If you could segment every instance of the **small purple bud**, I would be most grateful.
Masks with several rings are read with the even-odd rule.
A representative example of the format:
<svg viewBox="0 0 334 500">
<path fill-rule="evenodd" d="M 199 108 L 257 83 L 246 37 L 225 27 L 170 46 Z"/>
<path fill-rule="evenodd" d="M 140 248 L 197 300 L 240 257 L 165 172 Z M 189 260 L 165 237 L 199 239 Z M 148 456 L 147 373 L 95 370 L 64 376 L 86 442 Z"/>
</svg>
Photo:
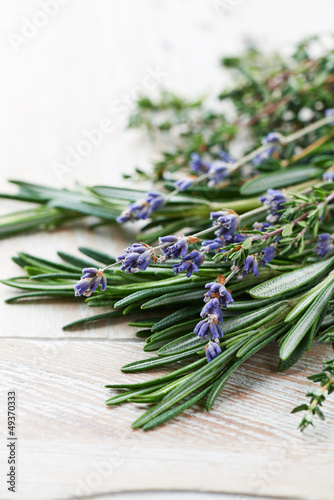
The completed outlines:
<svg viewBox="0 0 334 500">
<path fill-rule="evenodd" d="M 74 287 L 75 292 L 75 296 L 79 296 L 83 295 L 89 297 L 92 293 L 92 292 L 96 291 L 97 287 L 101 284 L 101 290 L 105 292 L 107 285 L 107 281 L 103 273 L 103 269 L 99 269 L 92 267 L 88 268 L 84 268 L 82 272 L 84 274 Z"/>
<path fill-rule="evenodd" d="M 221 355 L 221 350 L 219 346 L 215 341 L 213 342 L 210 341 L 207 345 L 205 349 L 207 360 L 207 362 L 209 362 L 216 358 L 220 353 Z"/>
<path fill-rule="evenodd" d="M 189 176 L 180 179 L 174 182 L 174 184 L 175 188 L 182 192 L 186 190 L 193 185 L 196 179 L 196 177 L 194 176 Z"/>
<path fill-rule="evenodd" d="M 274 258 L 276 254 L 276 250 L 274 246 L 269 246 L 263 249 L 260 254 L 262 258 L 261 264 L 262 266 L 270 262 Z"/>
<path fill-rule="evenodd" d="M 191 156 L 190 166 L 193 171 L 203 174 L 208 172 L 210 167 L 208 163 L 203 161 L 201 157 L 198 153 L 192 153 Z"/>
<path fill-rule="evenodd" d="M 319 256 L 323 257 L 330 251 L 334 248 L 333 241 L 333 237 L 331 234 L 327 233 L 322 233 L 317 236 L 317 243 L 313 249 L 314 252 Z"/>
<path fill-rule="evenodd" d="M 334 108 L 329 108 L 331 109 L 327 109 L 325 112 L 325 117 L 334 116 Z M 329 124 L 334 125 L 334 120 Z"/>
<path fill-rule="evenodd" d="M 329 182 L 333 182 L 334 180 L 334 171 L 328 171 L 323 174 L 323 181 Z"/>
</svg>

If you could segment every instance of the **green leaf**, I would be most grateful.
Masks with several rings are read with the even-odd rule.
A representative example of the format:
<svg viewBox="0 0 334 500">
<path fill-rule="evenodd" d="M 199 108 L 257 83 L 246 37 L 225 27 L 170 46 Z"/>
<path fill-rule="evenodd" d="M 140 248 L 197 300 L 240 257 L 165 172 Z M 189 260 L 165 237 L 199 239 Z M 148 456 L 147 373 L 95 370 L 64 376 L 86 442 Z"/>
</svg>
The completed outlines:
<svg viewBox="0 0 334 500">
<path fill-rule="evenodd" d="M 136 361 L 123 366 L 121 370 L 125 373 L 132 373 L 149 370 L 150 369 L 164 366 L 179 361 L 192 357 L 197 354 L 197 349 L 193 349 L 192 351 L 185 353 L 178 354 L 173 356 L 169 356 L 163 357 L 161 356 L 144 360 Z"/>
<path fill-rule="evenodd" d="M 149 410 L 135 421 L 132 425 L 133 428 L 141 427 L 187 396 L 218 376 L 222 368 L 227 361 L 231 359 L 235 353 L 240 348 L 242 341 L 218 356 L 212 361 L 201 368 L 189 377 L 175 389 L 165 396 L 165 398 L 159 403 Z"/>
<path fill-rule="evenodd" d="M 185 321 L 181 323 L 177 322 L 168 327 L 163 330 L 160 330 L 152 334 L 152 335 L 149 340 L 151 340 L 150 341 L 159 339 L 160 340 L 163 338 L 170 336 L 170 334 L 179 333 L 184 331 L 185 330 L 186 330 L 188 334 L 198 322 L 199 321 L 198 317 L 196 317 L 189 320 Z"/>
<path fill-rule="evenodd" d="M 251 249 L 252 244 L 252 240 L 251 238 L 247 238 L 242 244 L 243 245 L 241 245 L 243 249 L 248 250 L 250 247 Z"/>
<path fill-rule="evenodd" d="M 90 262 L 92 261 L 82 259 L 64 252 L 60 251 L 57 252 L 57 253 L 61 259 L 70 264 L 80 269 L 82 269 L 88 267 L 96 267 L 96 263 Z"/>
<path fill-rule="evenodd" d="M 286 371 L 296 364 L 301 357 L 308 348 L 310 341 L 313 337 L 311 329 L 301 341 L 289 356 L 284 360 L 280 359 L 278 366 L 278 372 L 282 372 Z"/>
<path fill-rule="evenodd" d="M 115 257 L 111 256 L 108 254 L 97 251 L 96 250 L 85 247 L 78 247 L 79 251 L 85 255 L 105 265 L 109 265 L 115 262 L 116 261 Z"/>
<path fill-rule="evenodd" d="M 250 349 L 244 356 L 233 363 L 214 383 L 211 390 L 207 400 L 206 407 L 209 412 L 211 410 L 215 402 L 221 391 L 227 382 L 231 374 L 243 363 L 250 357 L 255 353 L 261 349 L 275 339 L 281 334 L 281 330 L 274 332 L 271 336 L 267 337 L 255 346 Z"/>
<path fill-rule="evenodd" d="M 292 272 L 283 274 L 272 279 L 259 284 L 250 290 L 250 295 L 257 299 L 266 299 L 270 297 L 274 297 L 281 296 L 282 294 L 295 289 L 297 290 L 304 285 L 317 279 L 320 275 L 334 265 L 334 258 L 332 258 L 298 269 Z"/>
<path fill-rule="evenodd" d="M 190 318 L 194 318 L 198 317 L 202 307 L 197 307 L 189 306 L 191 307 L 186 307 L 178 310 L 157 321 L 152 327 L 152 334 L 160 332 L 170 327 L 181 323 Z"/>
<path fill-rule="evenodd" d="M 123 389 L 136 389 L 140 388 L 153 387 L 158 385 L 163 382 L 168 382 L 184 374 L 194 370 L 206 364 L 207 362 L 206 358 L 201 358 L 187 365 L 161 376 L 154 379 L 149 380 L 142 382 L 134 383 L 126 384 L 128 383 L 120 384 L 110 384 L 105 386 L 106 388 Z"/>
<path fill-rule="evenodd" d="M 285 322 L 291 322 L 296 320 L 307 308 L 319 294 L 321 290 L 323 290 L 331 280 L 333 278 L 329 275 L 325 280 L 321 281 L 318 285 L 313 288 L 305 295 L 301 297 L 301 299 L 285 318 Z"/>
<path fill-rule="evenodd" d="M 301 405 L 300 405 L 294 408 L 291 412 L 292 413 L 296 413 L 302 411 L 307 411 L 309 409 L 309 405 L 307 404 L 303 404 Z"/>
<path fill-rule="evenodd" d="M 206 345 L 207 341 L 202 339 L 192 332 L 181 337 L 165 345 L 158 350 L 158 355 L 166 356 L 173 355 L 177 353 L 181 353 L 194 348 L 201 350 Z"/>
<path fill-rule="evenodd" d="M 293 231 L 293 225 L 289 223 L 285 225 L 283 230 L 282 232 L 282 236 L 285 237 L 291 235 Z"/>
<path fill-rule="evenodd" d="M 153 299 L 149 301 L 144 303 L 141 307 L 143 309 L 148 309 L 156 307 L 160 307 L 166 305 L 181 303 L 184 304 L 185 298 L 185 292 L 181 293 L 178 291 L 174 292 L 168 293 L 167 294 L 159 295 Z M 203 287 L 199 290 L 186 292 L 186 298 L 187 302 L 190 301 L 196 301 L 199 299 L 203 298 Z"/>
<path fill-rule="evenodd" d="M 272 318 L 278 314 L 278 309 L 282 302 L 272 304 L 259 310 L 252 312 L 243 314 L 232 318 L 228 318 L 222 325 L 223 329 L 225 335 L 235 331 L 243 330 L 244 328 L 249 327 L 253 328 L 259 326 L 264 323 L 269 321 Z"/>
<path fill-rule="evenodd" d="M 22 299 L 38 298 L 45 299 L 49 299 L 50 297 L 55 298 L 65 298 L 63 297 L 76 299 L 74 295 L 73 291 L 52 291 L 46 292 L 42 291 L 38 291 L 36 292 L 30 292 L 22 294 L 19 294 L 12 297 L 6 299 L 5 302 L 8 303 L 19 301 Z"/>
<path fill-rule="evenodd" d="M 255 177 L 246 182 L 240 189 L 240 193 L 244 195 L 252 195 L 259 194 L 266 191 L 271 188 L 275 189 L 298 184 L 313 178 L 320 177 L 322 174 L 322 170 L 318 168 L 305 166 L 306 167 L 302 167 L 277 170 L 273 173 L 267 174 L 262 174 Z"/>
<path fill-rule="evenodd" d="M 334 279 L 333 277 L 330 283 L 325 290 L 320 292 L 318 296 L 314 301 L 307 311 L 291 329 L 285 337 L 281 345 L 280 352 L 280 358 L 285 361 L 292 353 L 312 326 L 314 322 L 316 322 L 318 318 L 332 296 L 334 291 Z"/>
<path fill-rule="evenodd" d="M 113 311 L 107 313 L 96 315 L 78 320 L 75 321 L 63 326 L 62 329 L 65 330 L 70 330 L 78 326 L 86 325 L 87 324 L 112 318 L 119 317 L 122 315 L 122 311 Z"/>
<path fill-rule="evenodd" d="M 187 282 L 182 281 L 181 283 L 173 285 L 173 282 L 170 282 L 170 285 L 160 288 L 157 282 L 151 282 L 151 285 L 157 285 L 154 287 L 149 287 L 149 289 L 145 289 L 129 294 L 120 300 L 115 303 L 115 308 L 121 308 L 126 306 L 134 302 L 142 301 L 150 297 L 160 296 L 168 291 L 172 292 L 173 291 L 179 292 L 182 291 L 190 290 L 197 286 L 193 283 L 189 281 Z M 198 286 L 203 287 L 203 283 L 200 282 Z M 122 289 L 122 287 L 118 287 L 117 290 Z M 202 293 L 203 296 L 203 290 Z"/>
<path fill-rule="evenodd" d="M 152 392 L 152 387 L 149 387 L 149 388 L 123 392 L 123 393 L 116 395 L 110 398 L 106 401 L 106 405 L 111 406 L 113 406 L 128 402 L 129 398 L 130 398 L 134 396 L 144 395 L 149 393 Z M 154 387 L 157 389 L 164 386 L 164 384 L 161 384 Z"/>
<path fill-rule="evenodd" d="M 173 418 L 188 408 L 189 408 L 195 404 L 203 398 L 211 388 L 211 385 L 210 385 L 184 402 L 171 409 L 160 415 L 152 419 L 147 423 L 143 426 L 143 430 L 146 431 L 150 430 Z"/>
</svg>

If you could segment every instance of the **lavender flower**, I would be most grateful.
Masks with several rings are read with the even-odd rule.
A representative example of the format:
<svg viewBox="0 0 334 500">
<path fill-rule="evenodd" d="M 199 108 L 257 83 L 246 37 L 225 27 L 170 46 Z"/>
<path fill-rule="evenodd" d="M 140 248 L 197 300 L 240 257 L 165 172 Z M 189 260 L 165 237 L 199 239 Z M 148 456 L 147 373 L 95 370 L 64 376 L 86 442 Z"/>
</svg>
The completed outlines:
<svg viewBox="0 0 334 500">
<path fill-rule="evenodd" d="M 325 116 L 327 117 L 330 116 L 334 116 L 334 108 L 329 108 L 331 109 L 327 109 L 325 112 Z M 332 125 L 334 125 L 334 121 L 329 123 Z"/>
<path fill-rule="evenodd" d="M 254 166 L 258 166 L 265 160 L 270 158 L 274 153 L 278 151 L 280 143 L 284 142 L 284 137 L 279 133 L 273 132 L 269 132 L 267 136 L 263 138 L 262 143 L 263 145 L 267 144 L 272 145 L 261 152 L 253 158 L 252 162 Z"/>
<path fill-rule="evenodd" d="M 245 234 L 241 233 L 236 233 L 235 235 L 234 233 L 233 239 L 233 243 L 240 243 L 244 242 L 247 238 Z"/>
<path fill-rule="evenodd" d="M 205 285 L 205 288 L 209 288 L 208 292 L 206 292 L 204 300 L 206 302 L 213 300 L 219 300 L 219 307 L 226 308 L 228 304 L 232 304 L 234 301 L 230 292 L 226 288 L 223 284 L 218 282 L 212 282 Z M 203 313 L 204 307 L 202 311 Z M 202 312 L 201 315 L 202 317 Z"/>
<path fill-rule="evenodd" d="M 277 151 L 277 147 L 276 146 L 272 146 L 263 151 L 262 151 L 258 154 L 252 159 L 252 162 L 255 167 L 259 166 L 264 160 L 268 159 Z"/>
<path fill-rule="evenodd" d="M 217 160 L 217 161 L 212 162 L 208 173 L 209 178 L 208 187 L 212 187 L 218 184 L 224 180 L 229 176 L 229 171 L 228 164 L 222 161 Z"/>
<path fill-rule="evenodd" d="M 219 322 L 222 322 L 223 320 L 222 312 L 220 308 L 220 303 L 219 298 L 212 298 L 205 304 L 201 311 L 200 316 L 204 318 L 205 316 L 214 315 L 218 317 Z"/>
<path fill-rule="evenodd" d="M 168 244 L 171 245 L 175 243 L 179 240 L 179 237 L 178 237 L 174 235 L 168 235 L 159 238 L 159 244 L 162 245 Z"/>
<path fill-rule="evenodd" d="M 245 260 L 241 275 L 242 278 L 246 276 L 249 272 L 251 270 L 255 277 L 258 277 L 258 261 L 255 255 L 249 255 Z"/>
<path fill-rule="evenodd" d="M 180 191 L 184 191 L 186 190 L 193 185 L 196 179 L 196 177 L 194 176 L 188 176 L 175 181 L 174 184 L 175 188 L 179 190 Z"/>
<path fill-rule="evenodd" d="M 194 333 L 196 333 L 199 337 L 204 338 L 210 337 L 213 338 L 223 338 L 223 333 L 219 325 L 218 326 L 219 319 L 217 315 L 210 315 L 203 320 L 199 321 L 199 322 L 194 329 Z"/>
<path fill-rule="evenodd" d="M 202 242 L 201 251 L 203 253 L 207 253 L 219 250 L 223 248 L 226 243 L 224 239 L 219 237 L 212 240 L 206 240 Z"/>
<path fill-rule="evenodd" d="M 237 229 L 238 225 L 238 218 L 232 214 L 226 215 L 226 212 L 220 211 L 218 212 L 211 212 L 210 217 L 213 222 L 213 226 L 222 226 L 214 233 L 219 237 L 223 237 L 226 242 L 231 242 Z"/>
<path fill-rule="evenodd" d="M 229 163 L 235 163 L 235 159 L 230 156 L 226 151 L 222 150 L 219 154 L 220 157 L 224 162 Z"/>
<path fill-rule="evenodd" d="M 98 269 L 94 267 L 90 267 L 88 268 L 84 268 L 82 272 L 83 274 L 78 283 L 74 287 L 75 292 L 75 296 L 79 296 L 83 295 L 88 297 L 96 290 L 101 282 L 101 290 L 105 292 L 107 285 L 107 280 L 103 273 L 103 269 Z"/>
<path fill-rule="evenodd" d="M 199 267 L 202 263 L 204 259 L 204 257 L 201 253 L 196 250 L 194 250 L 182 258 L 181 262 L 173 265 L 173 271 L 175 274 L 187 271 L 186 277 L 190 277 L 194 273 L 198 273 Z"/>
<path fill-rule="evenodd" d="M 331 234 L 327 233 L 322 233 L 317 236 L 317 243 L 314 248 L 313 251 L 319 256 L 323 257 L 330 251 L 334 248 L 333 241 L 333 237 Z"/>
<path fill-rule="evenodd" d="M 323 181 L 329 182 L 333 182 L 334 180 L 334 171 L 328 171 L 323 174 Z"/>
<path fill-rule="evenodd" d="M 210 167 L 209 163 L 203 161 L 201 157 L 198 153 L 192 153 L 191 156 L 190 167 L 191 167 L 193 171 L 203 174 L 208 172 Z"/>
<path fill-rule="evenodd" d="M 205 350 L 206 354 L 207 362 L 209 362 L 216 358 L 220 353 L 221 355 L 221 350 L 217 341 L 219 342 L 219 339 L 214 339 L 213 342 L 209 341 L 209 342 L 206 346 Z"/>
<path fill-rule="evenodd" d="M 280 190 L 268 189 L 267 194 L 259 198 L 260 202 L 268 209 L 268 215 L 266 219 L 269 224 L 275 224 L 279 220 L 281 216 L 278 212 L 283 209 L 283 204 L 286 203 L 286 199 L 283 194 Z"/>
<path fill-rule="evenodd" d="M 152 213 L 153 212 L 157 210 L 162 207 L 165 203 L 165 197 L 161 193 L 155 192 L 148 192 L 146 200 L 149 205 L 150 205 Z"/>
<path fill-rule="evenodd" d="M 275 257 L 276 253 L 276 248 L 273 246 L 268 246 L 262 250 L 260 254 L 262 258 L 261 264 L 262 266 L 270 262 Z"/>
<path fill-rule="evenodd" d="M 148 218 L 152 213 L 160 208 L 165 204 L 166 200 L 164 196 L 160 193 L 156 192 L 149 192 L 144 200 L 135 202 L 129 205 L 129 207 L 123 211 L 117 219 L 117 223 L 123 223 L 129 221 L 139 220 L 143 219 L 144 220 Z"/>
<path fill-rule="evenodd" d="M 246 240 L 246 236 L 241 233 L 237 233 L 232 236 L 228 235 L 227 236 L 229 241 L 227 242 L 224 237 L 218 237 L 213 240 L 206 240 L 202 242 L 201 251 L 203 253 L 207 253 L 219 250 L 224 250 L 224 246 L 228 244 L 235 243 L 241 243 Z"/>
<path fill-rule="evenodd" d="M 185 258 L 187 254 L 188 250 L 188 238 L 185 237 L 167 236 L 159 238 L 159 244 L 162 245 L 166 244 L 170 242 L 172 244 L 161 249 L 165 255 L 162 260 L 164 261 L 171 257 L 176 259 L 180 257 Z"/>
<path fill-rule="evenodd" d="M 126 272 L 126 274 L 135 273 L 146 270 L 151 262 L 153 255 L 151 248 L 143 244 L 139 243 L 135 243 L 131 247 L 127 247 L 124 252 L 121 256 L 117 257 L 117 262 L 121 262 L 121 270 Z"/>
<path fill-rule="evenodd" d="M 267 135 L 262 141 L 263 144 L 280 143 L 284 139 L 282 135 L 279 133 L 275 132 L 271 132 L 267 134 Z"/>
</svg>

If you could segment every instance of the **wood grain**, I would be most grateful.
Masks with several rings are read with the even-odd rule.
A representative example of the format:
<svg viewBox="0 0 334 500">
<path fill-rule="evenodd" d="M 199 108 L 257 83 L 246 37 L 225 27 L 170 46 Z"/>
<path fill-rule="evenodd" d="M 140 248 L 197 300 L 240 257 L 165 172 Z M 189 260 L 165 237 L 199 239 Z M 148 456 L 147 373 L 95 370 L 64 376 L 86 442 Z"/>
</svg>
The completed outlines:
<svg viewBox="0 0 334 500">
<path fill-rule="evenodd" d="M 143 374 L 131 377 L 120 373 L 119 369 L 125 360 L 130 362 L 142 357 L 141 346 L 135 341 L 54 341 L 50 352 L 50 341 L 18 339 L 1 339 L 1 379 L 4 390 L 16 390 L 18 397 L 19 485 L 18 498 L 50 500 L 56 496 L 62 498 L 106 492 L 171 489 L 264 495 L 284 497 L 331 499 L 334 485 L 331 460 L 334 450 L 334 402 L 326 404 L 327 422 L 301 435 L 296 431 L 297 417 L 288 414 L 294 404 L 303 401 L 306 385 L 304 375 L 319 367 L 324 356 L 329 355 L 329 348 L 317 346 L 295 367 L 283 375 L 274 372 L 277 361 L 276 347 L 272 346 L 256 356 L 233 376 L 212 413 L 208 414 L 203 408 L 197 407 L 180 416 L 168 425 L 149 433 L 130 430 L 130 423 L 141 414 L 145 406 L 134 405 L 106 408 L 103 403 L 109 392 L 102 387 L 107 383 L 150 378 L 151 374 Z M 2 392 L 0 406 L 5 407 L 6 391 Z M 1 414 L 1 429 L 5 428 L 5 417 Z"/>
</svg>

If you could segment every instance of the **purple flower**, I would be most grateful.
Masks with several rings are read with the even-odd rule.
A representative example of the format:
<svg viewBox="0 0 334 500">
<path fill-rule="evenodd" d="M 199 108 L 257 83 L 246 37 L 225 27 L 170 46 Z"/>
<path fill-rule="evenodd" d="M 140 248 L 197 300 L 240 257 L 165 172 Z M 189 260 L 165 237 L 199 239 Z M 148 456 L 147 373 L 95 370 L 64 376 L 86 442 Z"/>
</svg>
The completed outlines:
<svg viewBox="0 0 334 500">
<path fill-rule="evenodd" d="M 210 165 L 209 163 L 203 161 L 201 157 L 198 153 L 192 153 L 191 156 L 190 166 L 192 170 L 198 172 L 202 174 L 206 173 L 209 171 Z"/>
<path fill-rule="evenodd" d="M 202 338 L 208 338 L 206 337 L 217 338 L 223 338 L 223 333 L 218 323 L 219 319 L 217 315 L 210 315 L 203 320 L 199 321 L 199 322 L 194 329 L 194 333 L 195 333 Z"/>
<path fill-rule="evenodd" d="M 245 260 L 241 275 L 241 277 L 245 277 L 249 272 L 251 270 L 255 277 L 258 277 L 258 262 L 257 258 L 253 255 L 249 255 Z"/>
<path fill-rule="evenodd" d="M 276 146 L 272 146 L 263 151 L 262 151 L 253 158 L 252 161 L 253 165 L 257 167 L 258 166 L 265 160 L 270 158 L 277 150 L 277 148 Z"/>
<path fill-rule="evenodd" d="M 317 236 L 317 243 L 313 249 L 313 250 L 317 255 L 322 257 L 326 255 L 328 252 L 334 248 L 333 241 L 333 237 L 331 234 L 327 233 L 322 233 Z"/>
<path fill-rule="evenodd" d="M 235 233 L 233 239 L 233 243 L 240 243 L 244 242 L 247 238 L 246 235 L 245 235 L 241 233 Z"/>
<path fill-rule="evenodd" d="M 139 243 L 134 243 L 131 247 L 127 247 L 124 252 L 121 256 L 117 257 L 117 262 L 121 262 L 121 270 L 126 272 L 126 274 L 135 273 L 146 270 L 151 262 L 152 258 L 152 249 L 143 244 Z"/>
<path fill-rule="evenodd" d="M 207 253 L 221 249 L 226 243 L 224 239 L 218 237 L 213 240 L 206 240 L 202 242 L 201 251 L 203 253 Z"/>
<path fill-rule="evenodd" d="M 263 144 L 272 143 L 279 143 L 282 141 L 283 137 L 280 133 L 272 132 L 271 132 L 267 134 L 267 135 L 262 141 Z"/>
<path fill-rule="evenodd" d="M 190 277 L 194 273 L 198 273 L 199 267 L 202 263 L 205 257 L 201 253 L 196 250 L 194 250 L 182 258 L 181 262 L 173 265 L 173 271 L 175 274 L 187 271 L 186 277 Z"/>
<path fill-rule="evenodd" d="M 173 258 L 177 259 L 178 257 L 185 258 L 187 254 L 188 250 L 188 239 L 185 237 L 166 236 L 166 237 L 159 238 L 160 245 L 166 243 L 171 242 L 171 244 L 161 249 L 165 256 L 163 260 L 167 260 L 169 258 Z"/>
<path fill-rule="evenodd" d="M 222 211 L 217 212 L 211 212 L 210 217 L 213 222 L 213 226 L 222 226 L 214 233 L 219 237 L 223 237 L 226 242 L 232 242 L 233 238 L 238 226 L 238 218 L 232 214 L 226 215 L 226 213 Z"/>
<path fill-rule="evenodd" d="M 235 159 L 232 158 L 226 151 L 222 150 L 219 154 L 220 158 L 226 163 L 235 163 Z"/>
<path fill-rule="evenodd" d="M 269 224 L 275 224 L 279 220 L 282 215 L 277 212 L 284 208 L 282 204 L 286 203 L 286 199 L 283 194 L 280 190 L 268 189 L 267 194 L 259 198 L 260 202 L 268 209 L 268 215 L 266 219 Z"/>
<path fill-rule="evenodd" d="M 168 235 L 159 238 L 159 244 L 162 245 L 167 244 L 171 245 L 175 243 L 179 240 L 179 237 L 178 237 L 174 235 Z"/>
<path fill-rule="evenodd" d="M 165 203 L 165 197 L 161 193 L 155 192 L 148 192 L 147 196 L 146 201 L 150 206 L 152 212 L 157 210 L 162 207 Z"/>
<path fill-rule="evenodd" d="M 222 322 L 223 320 L 222 312 L 220 306 L 220 302 L 218 298 L 213 298 L 206 302 L 206 303 L 202 309 L 200 316 L 204 318 L 206 316 L 212 315 L 216 315 L 218 318 L 219 322 Z"/>
<path fill-rule="evenodd" d="M 180 191 L 184 191 L 186 190 L 193 185 L 196 179 L 196 177 L 194 176 L 189 176 L 180 179 L 174 182 L 174 187 Z"/>
<path fill-rule="evenodd" d="M 103 270 L 92 267 L 88 268 L 84 268 L 82 272 L 83 274 L 78 283 L 74 287 L 75 292 L 75 296 L 79 296 L 83 295 L 88 297 L 96 290 L 101 282 L 101 290 L 105 292 L 107 285 L 107 279 L 103 274 Z"/>
<path fill-rule="evenodd" d="M 334 116 L 334 108 L 329 108 L 331 109 L 327 109 L 325 112 L 325 117 L 332 116 Z M 332 125 L 334 125 L 334 121 L 329 123 Z"/>
<path fill-rule="evenodd" d="M 218 184 L 224 180 L 229 176 L 229 171 L 228 164 L 222 161 L 217 160 L 212 163 L 211 164 L 208 174 L 209 178 L 208 187 L 212 187 Z"/>
<path fill-rule="evenodd" d="M 271 261 L 275 257 L 276 253 L 276 250 L 274 246 L 268 246 L 262 250 L 260 254 L 262 258 L 261 264 L 262 266 L 266 264 Z"/>
<path fill-rule="evenodd" d="M 215 341 L 218 340 L 219 343 L 219 339 L 215 339 L 214 340 L 212 343 L 210 340 L 205 349 L 206 354 L 207 362 L 209 362 L 216 358 L 220 353 L 221 355 L 221 350 L 218 343 Z"/>
<path fill-rule="evenodd" d="M 226 288 L 223 284 L 218 282 L 212 282 L 205 285 L 205 288 L 209 288 L 208 292 L 206 292 L 204 300 L 206 302 L 210 301 L 215 299 L 219 301 L 219 306 L 225 308 L 226 308 L 228 304 L 232 304 L 234 301 L 230 292 Z M 203 313 L 204 307 L 202 311 Z"/>
<path fill-rule="evenodd" d="M 148 218 L 152 213 L 162 207 L 166 202 L 165 198 L 162 194 L 155 192 L 149 192 L 144 200 L 135 202 L 129 205 L 129 207 L 123 211 L 117 219 L 117 223 L 123 223 L 129 221 L 139 220 L 143 219 L 144 220 Z"/>
<path fill-rule="evenodd" d="M 323 181 L 329 182 L 333 182 L 334 180 L 334 171 L 328 171 L 323 174 Z"/>
</svg>

